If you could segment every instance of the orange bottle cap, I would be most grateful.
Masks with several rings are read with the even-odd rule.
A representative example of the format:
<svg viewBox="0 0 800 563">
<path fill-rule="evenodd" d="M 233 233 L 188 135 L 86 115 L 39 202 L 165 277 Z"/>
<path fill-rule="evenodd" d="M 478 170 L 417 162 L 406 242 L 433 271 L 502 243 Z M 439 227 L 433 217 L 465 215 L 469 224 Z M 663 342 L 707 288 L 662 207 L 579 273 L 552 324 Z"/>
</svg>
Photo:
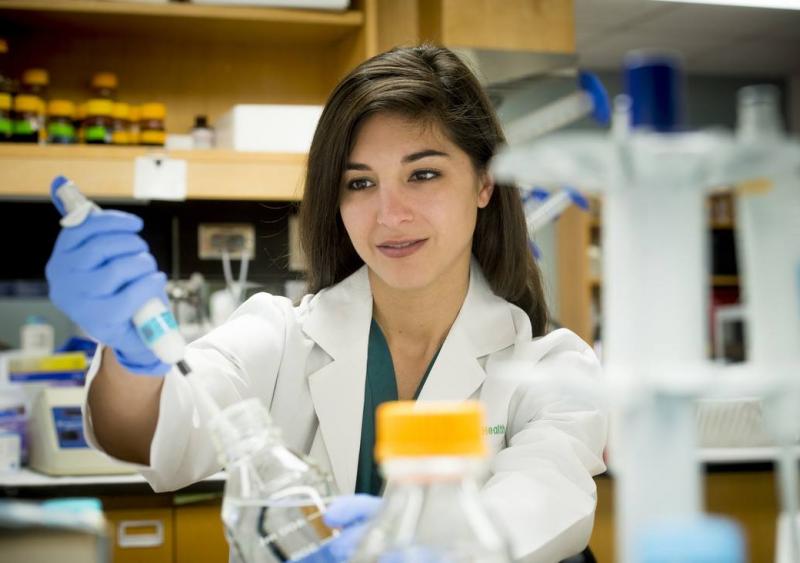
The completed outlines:
<svg viewBox="0 0 800 563">
<path fill-rule="evenodd" d="M 420 402 L 416 401 L 396 401 L 384 403 L 378 407 L 376 415 L 376 439 L 375 456 L 377 461 L 382 462 L 388 459 L 404 457 L 484 457 L 487 453 L 487 447 L 484 436 L 484 411 L 482 405 L 476 401 L 451 402 L 447 401 Z"/>
</svg>

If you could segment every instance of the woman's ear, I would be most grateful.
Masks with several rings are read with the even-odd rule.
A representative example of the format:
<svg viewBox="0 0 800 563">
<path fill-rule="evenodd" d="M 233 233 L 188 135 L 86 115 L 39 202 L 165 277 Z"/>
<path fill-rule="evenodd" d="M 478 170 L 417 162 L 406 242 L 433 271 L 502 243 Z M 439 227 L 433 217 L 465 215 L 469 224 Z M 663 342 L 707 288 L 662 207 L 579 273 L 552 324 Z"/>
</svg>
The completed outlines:
<svg viewBox="0 0 800 563">
<path fill-rule="evenodd" d="M 484 172 L 479 175 L 480 186 L 478 194 L 478 208 L 484 208 L 488 205 L 494 190 L 495 185 L 492 177 L 488 172 Z"/>
</svg>

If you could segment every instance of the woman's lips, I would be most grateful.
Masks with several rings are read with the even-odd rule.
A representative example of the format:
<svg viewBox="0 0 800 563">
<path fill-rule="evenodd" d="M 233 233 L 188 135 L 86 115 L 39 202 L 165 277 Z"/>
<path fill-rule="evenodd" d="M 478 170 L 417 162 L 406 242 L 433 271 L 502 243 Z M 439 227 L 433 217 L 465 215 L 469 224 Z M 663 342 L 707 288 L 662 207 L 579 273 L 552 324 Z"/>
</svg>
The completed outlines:
<svg viewBox="0 0 800 563">
<path fill-rule="evenodd" d="M 376 245 L 380 252 L 386 256 L 393 258 L 400 258 L 408 256 L 416 252 L 423 246 L 427 239 L 416 239 L 418 240 L 400 241 L 389 241 Z"/>
</svg>

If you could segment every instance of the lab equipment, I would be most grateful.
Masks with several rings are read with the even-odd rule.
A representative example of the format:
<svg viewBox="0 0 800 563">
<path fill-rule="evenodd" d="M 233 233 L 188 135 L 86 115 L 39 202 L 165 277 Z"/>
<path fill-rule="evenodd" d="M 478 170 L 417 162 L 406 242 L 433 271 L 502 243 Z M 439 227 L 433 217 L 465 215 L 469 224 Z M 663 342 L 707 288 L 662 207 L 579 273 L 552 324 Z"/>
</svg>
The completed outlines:
<svg viewBox="0 0 800 563">
<path fill-rule="evenodd" d="M 3 556 L 3 561 L 33 563 L 50 563 L 55 560 L 64 563 L 111 563 L 111 547 L 108 536 L 109 530 L 98 499 L 79 499 L 60 499 L 41 502 L 10 500 L 0 500 L 0 552 Z"/>
<path fill-rule="evenodd" d="M 75 111 L 75 105 L 71 101 L 59 99 L 49 101 L 47 108 L 47 142 L 50 144 L 73 144 L 77 142 L 77 135 L 74 123 Z"/>
<path fill-rule="evenodd" d="M 308 563 L 315 563 L 320 561 L 319 557 L 326 561 L 331 558 L 335 561 L 350 561 L 365 531 L 371 520 L 382 506 L 382 499 L 368 494 L 355 494 L 335 497 L 328 507 L 322 519 L 328 527 L 339 529 L 339 534 L 335 539 L 326 543 L 322 550 L 307 557 Z"/>
<path fill-rule="evenodd" d="M 9 382 L 22 384 L 29 383 L 67 384 L 82 385 L 84 381 L 87 367 L 87 358 L 83 352 L 67 352 L 54 354 L 29 356 L 22 354 L 7 359 L 7 377 Z"/>
<path fill-rule="evenodd" d="M 92 97 L 99 99 L 116 100 L 118 85 L 118 78 L 116 74 L 111 72 L 97 72 L 91 76 L 90 86 L 92 91 Z"/>
<path fill-rule="evenodd" d="M 29 315 L 20 329 L 20 347 L 23 353 L 28 356 L 32 356 L 39 355 L 44 356 L 52 353 L 54 349 L 54 330 L 52 325 L 47 322 L 44 318 L 38 315 Z"/>
<path fill-rule="evenodd" d="M 42 102 L 40 98 L 26 94 L 20 94 L 15 97 L 13 106 L 14 114 L 12 141 L 16 143 L 39 143 L 40 131 L 44 124 L 40 119 L 41 108 Z"/>
<path fill-rule="evenodd" d="M 112 144 L 117 145 L 126 145 L 130 144 L 130 133 L 129 135 L 130 125 L 129 117 L 130 111 L 130 107 L 127 103 L 115 102 L 112 107 Z"/>
<path fill-rule="evenodd" d="M 257 105 L 245 104 L 235 106 L 216 121 L 216 141 L 218 147 L 236 150 L 297 153 L 307 153 L 322 112 L 322 106 L 314 105 Z"/>
<path fill-rule="evenodd" d="M 35 470 L 52 475 L 94 475 L 135 473 L 135 467 L 115 460 L 104 454 L 91 448 L 87 443 L 84 436 L 81 409 L 84 392 L 81 387 L 44 387 L 35 394 L 28 424 L 30 457 L 29 464 Z"/>
<path fill-rule="evenodd" d="M 27 439 L 28 399 L 23 389 L 19 386 L 1 384 L 0 389 L 0 471 L 12 471 L 18 469 L 27 459 Z"/>
<path fill-rule="evenodd" d="M 626 56 L 626 95 L 616 98 L 611 133 L 566 132 L 503 151 L 492 163 L 492 172 L 497 181 L 513 181 L 523 185 L 568 184 L 603 193 L 603 353 L 608 385 L 615 409 L 609 461 L 616 480 L 617 542 L 623 563 L 638 562 L 639 543 L 646 532 L 676 521 L 695 522 L 701 516 L 702 482 L 695 452 L 696 437 L 695 400 L 712 390 L 714 371 L 705 356 L 706 294 L 704 200 L 710 188 L 731 177 L 726 160 L 735 146 L 733 136 L 721 131 L 686 131 L 683 121 L 682 78 L 678 59 L 653 52 L 637 52 Z"/>
<path fill-rule="evenodd" d="M 507 142 L 512 145 L 526 142 L 568 125 L 584 117 L 590 115 L 601 124 L 608 124 L 610 117 L 610 112 L 608 96 L 602 83 L 594 74 L 581 70 L 578 75 L 579 91 L 569 94 L 507 124 L 504 129 Z"/>
<path fill-rule="evenodd" d="M 11 95 L 8 93 L 0 91 L 0 143 L 5 142 L 10 142 L 12 137 L 13 129 L 13 124 L 11 112 Z M 2 77 L 0 74 L 0 81 L 2 81 Z"/>
<path fill-rule="evenodd" d="M 113 127 L 113 101 L 106 99 L 90 99 L 86 104 L 86 115 L 83 121 L 83 142 L 90 144 L 95 144 L 108 145 L 112 143 Z"/>
<path fill-rule="evenodd" d="M 163 293 L 164 275 L 154 273 L 155 267 L 151 257 L 143 267 L 140 263 L 134 277 L 119 292 L 125 300 L 114 314 L 123 316 L 119 322 L 123 324 L 130 318 L 136 334 L 126 331 L 122 335 L 118 329 L 109 329 L 112 313 L 101 321 L 79 317 L 86 314 L 85 307 L 75 313 L 79 325 L 101 341 L 115 349 L 119 360 L 131 370 L 146 373 L 156 373 L 151 370 L 165 371 L 163 366 L 157 365 L 156 358 L 169 365 L 176 365 L 184 375 L 189 374 L 189 367 L 183 360 L 185 344 L 173 315 L 165 304 L 166 298 L 154 296 Z M 142 252 L 147 246 L 137 237 L 130 237 L 121 242 L 120 236 L 138 231 L 141 227 L 141 221 L 131 216 L 106 212 L 104 216 L 97 216 L 96 226 L 86 225 L 100 209 L 83 195 L 73 183 L 62 177 L 57 177 L 52 184 L 52 198 L 62 215 L 61 226 L 76 228 L 85 227 L 90 231 L 82 235 L 88 239 L 94 233 L 91 229 L 103 230 L 103 220 L 111 226 L 108 232 L 114 233 L 116 243 L 124 245 L 119 248 L 107 243 L 99 253 L 110 253 L 95 267 L 100 267 L 105 260 L 121 253 Z M 75 278 L 71 283 L 85 283 L 85 270 L 72 271 L 81 266 L 74 263 L 76 256 L 60 257 L 69 243 L 60 236 L 47 270 L 49 279 L 65 271 Z M 69 291 L 65 280 L 51 289 L 51 298 L 65 311 L 78 306 L 71 294 L 62 296 L 59 291 Z M 116 279 L 112 271 L 105 283 L 114 285 L 109 289 L 115 291 L 123 280 Z M 91 281 L 102 294 L 101 279 Z M 106 307 L 112 306 L 107 294 L 102 296 Z M 142 349 L 142 342 L 155 356 Z M 87 263 L 83 268 L 96 265 Z M 82 289 L 79 294 L 86 300 Z M 77 246 L 81 241 L 71 241 Z"/>
<path fill-rule="evenodd" d="M 377 410 L 376 427 L 376 457 L 387 480 L 384 505 L 368 528 L 361 543 L 352 559 L 353 563 L 366 563 L 382 561 L 415 561 L 496 563 L 511 561 L 509 548 L 481 501 L 477 478 L 487 451 L 484 435 L 485 422 L 482 408 L 479 402 L 396 401 L 382 404 Z"/>
<path fill-rule="evenodd" d="M 774 86 L 747 86 L 739 91 L 737 135 L 738 145 L 730 160 L 740 175 L 756 173 L 762 176 L 761 181 L 740 184 L 737 202 L 737 248 L 743 268 L 744 301 L 748 320 L 747 359 L 750 366 L 760 377 L 775 382 L 764 400 L 767 421 L 781 448 L 777 472 L 783 514 L 780 520 L 778 542 L 779 549 L 789 561 L 800 561 L 800 532 L 798 528 L 798 467 L 794 449 L 800 430 L 800 298 L 800 153 L 800 142 L 787 138 L 780 118 L 779 93 Z"/>
<path fill-rule="evenodd" d="M 335 493 L 335 487 L 331 478 L 310 459 L 291 451 L 283 444 L 279 430 L 273 425 L 266 409 L 257 397 L 238 402 L 224 409 L 210 420 L 208 427 L 217 450 L 220 462 L 224 464 L 228 473 L 222 507 L 222 519 L 234 559 L 239 563 L 266 563 L 299 559 L 310 555 L 336 536 L 337 532 L 326 525 L 322 519 L 326 505 Z"/>
<path fill-rule="evenodd" d="M 166 114 L 166 105 L 156 102 L 146 103 L 141 105 L 139 111 L 139 134 L 138 138 L 139 144 L 147 146 L 164 146 L 166 139 L 166 130 L 165 126 Z"/>
<path fill-rule="evenodd" d="M 581 209 L 588 210 L 589 204 L 585 197 L 577 190 L 569 186 L 564 186 L 559 189 L 548 191 L 540 188 L 532 190 L 523 199 L 525 203 L 525 215 L 529 237 L 533 239 L 534 233 L 553 221 L 571 205 L 575 205 Z"/>
<path fill-rule="evenodd" d="M 207 115 L 197 115 L 191 132 L 192 142 L 192 148 L 197 149 L 210 149 L 214 147 L 214 141 L 215 137 L 214 130 L 209 126 Z"/>
</svg>

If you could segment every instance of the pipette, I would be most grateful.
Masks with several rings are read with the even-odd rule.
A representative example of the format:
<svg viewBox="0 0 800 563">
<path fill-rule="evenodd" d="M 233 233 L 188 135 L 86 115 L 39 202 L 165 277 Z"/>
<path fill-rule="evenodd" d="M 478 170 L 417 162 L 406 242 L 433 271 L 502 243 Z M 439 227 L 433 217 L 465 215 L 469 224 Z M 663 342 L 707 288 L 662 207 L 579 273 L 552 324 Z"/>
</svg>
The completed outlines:
<svg viewBox="0 0 800 563">
<path fill-rule="evenodd" d="M 507 142 L 512 145 L 523 143 L 570 124 L 588 115 L 592 115 L 598 122 L 605 125 L 609 123 L 610 117 L 610 109 L 608 95 L 600 80 L 592 73 L 581 71 L 579 75 L 579 91 L 568 95 L 548 104 L 541 108 L 511 122 L 504 127 Z"/>
<path fill-rule="evenodd" d="M 132 321 L 141 339 L 159 359 L 170 365 L 175 365 L 183 375 L 188 375 L 191 371 L 184 359 L 186 344 L 173 314 L 163 301 L 157 297 L 153 297 L 141 306 L 133 316 Z M 60 224 L 65 227 L 72 227 L 83 223 L 89 215 L 100 207 L 83 195 L 75 184 L 62 176 L 58 176 L 53 182 L 51 188 L 51 198 L 62 216 Z"/>
</svg>

